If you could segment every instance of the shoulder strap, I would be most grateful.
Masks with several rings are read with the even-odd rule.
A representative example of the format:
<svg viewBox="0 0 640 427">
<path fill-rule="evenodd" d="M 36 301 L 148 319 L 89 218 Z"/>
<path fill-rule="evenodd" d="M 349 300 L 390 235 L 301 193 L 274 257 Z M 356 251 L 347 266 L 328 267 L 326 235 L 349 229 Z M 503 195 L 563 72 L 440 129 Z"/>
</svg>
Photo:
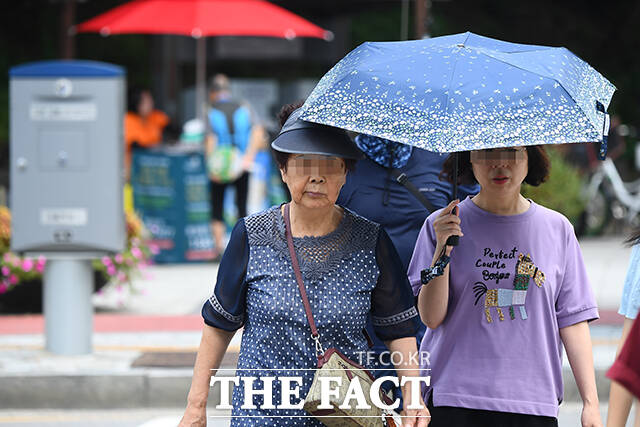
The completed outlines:
<svg viewBox="0 0 640 427">
<path fill-rule="evenodd" d="M 288 202 L 285 206 L 284 219 L 286 236 L 292 264 L 303 303 L 308 321 L 310 325 L 313 339 L 317 339 L 318 334 L 314 319 L 311 311 L 311 307 L 306 292 L 298 262 L 293 243 L 290 220 L 290 205 Z"/>
<path fill-rule="evenodd" d="M 434 212 L 436 209 L 431 203 L 415 186 L 408 178 L 406 174 L 398 169 L 394 168 L 390 168 L 389 170 L 391 174 L 395 179 L 399 183 L 405 187 L 429 212 Z"/>
</svg>

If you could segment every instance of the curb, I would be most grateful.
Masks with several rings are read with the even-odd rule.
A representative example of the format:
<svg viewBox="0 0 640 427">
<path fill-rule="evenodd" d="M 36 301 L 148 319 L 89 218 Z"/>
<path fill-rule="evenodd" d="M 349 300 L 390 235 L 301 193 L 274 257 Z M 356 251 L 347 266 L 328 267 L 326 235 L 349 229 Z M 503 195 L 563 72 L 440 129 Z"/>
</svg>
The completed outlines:
<svg viewBox="0 0 640 427">
<path fill-rule="evenodd" d="M 192 370 L 184 370 L 168 372 L 158 371 L 139 374 L 109 375 L 67 375 L 45 376 L 8 376 L 0 377 L 0 409 L 96 409 L 185 407 L 187 395 L 191 384 Z M 220 385 L 216 384 L 210 391 L 208 403 L 211 407 L 220 403 Z"/>
</svg>

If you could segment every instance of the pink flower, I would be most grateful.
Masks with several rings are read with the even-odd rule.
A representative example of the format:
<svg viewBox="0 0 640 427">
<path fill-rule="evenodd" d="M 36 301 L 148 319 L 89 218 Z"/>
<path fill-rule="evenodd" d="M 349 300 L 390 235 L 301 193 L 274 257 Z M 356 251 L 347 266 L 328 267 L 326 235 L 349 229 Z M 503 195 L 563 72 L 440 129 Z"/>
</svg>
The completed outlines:
<svg viewBox="0 0 640 427">
<path fill-rule="evenodd" d="M 7 266 L 3 266 L 1 270 L 2 274 L 5 276 L 9 276 L 10 272 L 10 270 Z"/>
<path fill-rule="evenodd" d="M 34 265 L 33 261 L 29 258 L 25 258 L 22 262 L 22 269 L 26 272 L 27 272 L 31 271 Z"/>
<path fill-rule="evenodd" d="M 127 265 L 132 266 L 135 264 L 135 261 L 130 258 L 127 258 L 125 261 Z"/>
<path fill-rule="evenodd" d="M 117 263 L 122 263 L 124 260 L 124 258 L 122 254 L 118 253 L 119 254 L 116 254 L 114 258 Z"/>
<path fill-rule="evenodd" d="M 43 273 L 45 266 L 45 264 L 43 263 L 37 262 L 35 267 L 37 272 L 39 273 Z"/>
<path fill-rule="evenodd" d="M 5 282 L 1 282 L 3 283 L 0 283 L 0 294 L 1 294 L 5 293 L 8 289 L 8 287 Z"/>
<path fill-rule="evenodd" d="M 159 254 L 160 251 L 157 245 L 153 244 L 150 244 L 149 247 L 150 250 L 153 255 L 155 255 Z"/>
<path fill-rule="evenodd" d="M 112 265 L 111 265 L 107 267 L 107 273 L 111 276 L 112 276 L 116 275 L 117 271 L 115 267 Z"/>
<path fill-rule="evenodd" d="M 20 265 L 20 259 L 17 257 L 13 257 L 11 261 L 11 264 L 15 267 L 19 267 Z"/>
<path fill-rule="evenodd" d="M 10 262 L 12 258 L 12 254 L 8 252 L 4 254 L 3 259 L 6 262 Z"/>
<path fill-rule="evenodd" d="M 40 255 L 37 260 L 38 263 L 42 263 L 44 265 L 46 262 L 46 257 L 44 255 Z"/>
<path fill-rule="evenodd" d="M 19 281 L 17 276 L 12 274 L 9 278 L 9 283 L 13 285 L 17 284 Z"/>
<path fill-rule="evenodd" d="M 117 275 L 117 279 L 121 282 L 126 282 L 127 278 L 126 274 L 123 272 L 119 272 Z"/>
<path fill-rule="evenodd" d="M 108 267 L 113 264 L 110 258 L 106 256 L 105 255 L 102 259 L 102 263 L 107 267 Z"/>
<path fill-rule="evenodd" d="M 131 252 L 134 257 L 140 259 L 142 256 L 143 255 L 141 251 L 138 247 L 132 247 Z"/>
<path fill-rule="evenodd" d="M 124 288 L 120 285 L 119 284 L 116 288 L 116 290 L 118 293 L 122 293 L 123 289 Z"/>
</svg>

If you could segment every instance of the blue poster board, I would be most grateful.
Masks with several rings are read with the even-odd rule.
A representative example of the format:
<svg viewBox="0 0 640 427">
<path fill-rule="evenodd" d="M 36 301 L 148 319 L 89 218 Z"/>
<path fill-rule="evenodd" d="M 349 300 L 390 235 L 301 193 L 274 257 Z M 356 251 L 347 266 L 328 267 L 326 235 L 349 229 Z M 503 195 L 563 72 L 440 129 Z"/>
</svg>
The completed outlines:
<svg viewBox="0 0 640 427">
<path fill-rule="evenodd" d="M 208 260 L 213 258 L 213 250 L 214 246 L 210 228 L 210 209 L 209 184 L 204 157 L 201 149 L 185 146 L 134 149 L 132 154 L 131 175 L 131 183 L 133 190 L 134 208 L 152 235 L 153 242 L 160 250 L 153 260 L 158 263 L 177 263 Z"/>
</svg>

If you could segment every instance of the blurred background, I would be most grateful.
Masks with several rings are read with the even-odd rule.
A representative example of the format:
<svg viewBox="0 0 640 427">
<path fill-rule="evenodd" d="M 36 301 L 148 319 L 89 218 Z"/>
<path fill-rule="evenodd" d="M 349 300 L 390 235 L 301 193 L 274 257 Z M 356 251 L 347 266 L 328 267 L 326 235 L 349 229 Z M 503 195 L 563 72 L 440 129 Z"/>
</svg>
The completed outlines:
<svg viewBox="0 0 640 427">
<path fill-rule="evenodd" d="M 543 0 L 538 2 L 438 0 L 328 0 L 320 2 L 273 0 L 274 4 L 281 6 L 332 32 L 335 37 L 330 41 L 310 38 L 222 37 L 206 37 L 207 78 L 219 72 L 230 76 L 234 95 L 250 103 L 257 118 L 272 135 L 277 129 L 274 115 L 282 104 L 305 98 L 322 75 L 344 55 L 364 41 L 386 41 L 418 38 L 470 31 L 483 35 L 515 42 L 566 47 L 598 70 L 619 88 L 608 110 L 613 117 L 609 152 L 622 179 L 631 183 L 638 175 L 636 157 L 637 127 L 640 120 L 640 58 L 637 54 L 640 42 L 636 26 L 640 19 L 640 6 L 635 1 L 618 1 L 610 4 L 594 1 L 555 1 Z M 157 108 L 169 116 L 174 130 L 178 133 L 183 123 L 194 117 L 196 46 L 191 37 L 170 35 L 120 35 L 104 36 L 92 33 L 75 34 L 74 25 L 126 2 L 117 0 L 27 0 L 2 4 L 3 23 L 0 44 L 0 155 L 0 200 L 10 187 L 8 169 L 8 71 L 10 67 L 27 62 L 50 59 L 92 59 L 124 66 L 127 72 L 127 85 L 150 88 Z M 600 186 L 590 218 L 580 220 L 581 210 L 588 207 L 586 200 L 563 211 L 577 227 L 580 234 L 597 234 L 607 231 L 620 231 L 622 224 L 618 221 L 629 217 L 628 207 L 619 202 L 617 193 L 605 182 Z M 562 156 L 577 168 L 581 186 L 590 180 L 598 165 L 593 154 L 582 148 L 564 147 Z M 573 179 L 568 194 L 577 199 L 578 181 Z M 563 209 L 555 200 L 550 207 Z"/>
<path fill-rule="evenodd" d="M 76 32 L 76 25 L 122 4 L 124 0 L 25 0 L 1 2 L 0 74 L 0 261 L 3 277 L 0 294 L 0 425 L 174 425 L 188 387 L 202 322 L 199 311 L 212 290 L 217 264 L 206 257 L 193 260 L 168 256 L 154 228 L 155 223 L 133 208 L 126 213 L 127 239 L 125 251 L 92 261 L 95 274 L 93 354 L 84 356 L 53 356 L 43 351 L 42 279 L 46 258 L 25 258 L 9 251 L 11 236 L 9 110 L 9 69 L 33 61 L 65 59 L 97 60 L 126 68 L 127 87 L 149 88 L 155 107 L 170 118 L 158 146 L 178 147 L 188 139 L 186 123 L 196 116 L 196 44 L 192 37 L 172 35 L 106 35 Z M 551 149 L 552 173 L 549 181 L 538 188 L 526 188 L 525 195 L 566 215 L 575 225 L 603 319 L 592 329 L 598 384 L 604 414 L 609 384 L 603 373 L 613 360 L 623 318 L 617 314 L 630 249 L 621 243 L 640 222 L 640 12 L 640 1 L 540 0 L 534 2 L 499 0 L 269 0 L 332 33 L 332 39 L 249 37 L 206 37 L 206 81 L 220 72 L 229 76 L 233 95 L 250 105 L 253 119 L 264 131 L 257 181 L 251 181 L 249 213 L 286 199 L 266 147 L 279 128 L 275 115 L 283 104 L 305 99 L 319 80 L 342 57 L 363 42 L 417 39 L 469 31 L 485 36 L 520 43 L 566 47 L 604 75 L 618 88 L 608 109 L 612 118 L 609 139 L 609 161 L 598 162 L 596 145 L 576 144 Z M 568 378 L 565 404 L 561 408 L 560 425 L 579 425 L 578 391 Z M 236 336 L 224 365 L 233 368 L 240 337 Z M 225 202 L 225 221 L 228 227 L 236 221 L 237 211 Z M 209 425 L 225 425 L 223 420 L 212 419 Z M 210 249 L 211 237 L 203 245 Z"/>
</svg>

